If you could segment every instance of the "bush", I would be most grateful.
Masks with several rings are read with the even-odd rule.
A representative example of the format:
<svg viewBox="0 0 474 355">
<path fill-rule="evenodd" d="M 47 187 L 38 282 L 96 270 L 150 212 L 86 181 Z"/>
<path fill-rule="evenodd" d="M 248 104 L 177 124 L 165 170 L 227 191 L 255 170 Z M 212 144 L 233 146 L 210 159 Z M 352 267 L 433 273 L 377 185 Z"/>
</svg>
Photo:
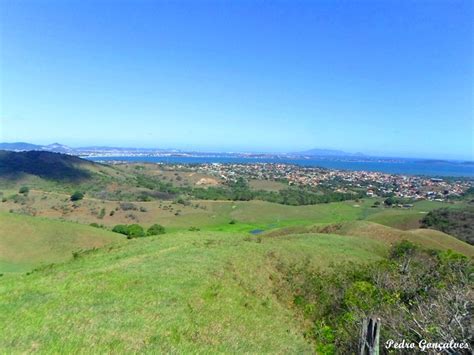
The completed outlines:
<svg viewBox="0 0 474 355">
<path fill-rule="evenodd" d="M 421 228 L 432 228 L 449 234 L 474 246 L 474 207 L 470 206 L 462 209 L 453 209 L 443 208 L 430 211 L 421 221 Z"/>
<path fill-rule="evenodd" d="M 144 229 L 140 225 L 136 224 L 133 224 L 129 225 L 117 225 L 111 230 L 114 232 L 122 234 L 127 236 L 128 239 L 137 238 L 146 236 Z"/>
<path fill-rule="evenodd" d="M 147 231 L 147 235 L 150 236 L 164 234 L 165 232 L 165 228 L 162 226 L 158 224 L 153 224 Z"/>
<path fill-rule="evenodd" d="M 99 215 L 98 213 L 98 218 L 101 219 L 103 219 L 104 215 L 105 217 L 106 212 L 105 208 L 102 208 L 100 211 Z"/>
<path fill-rule="evenodd" d="M 115 226 L 114 226 L 112 230 L 114 232 L 126 235 L 128 235 L 128 230 L 127 225 L 124 225 L 120 224 Z"/>
<path fill-rule="evenodd" d="M 276 259 L 276 268 L 282 276 L 275 276 L 275 294 L 283 300 L 291 302 L 299 310 L 309 326 L 306 334 L 314 340 L 320 353 L 336 349 L 341 353 L 352 353 L 358 346 L 362 321 L 368 317 L 376 316 L 382 320 L 381 344 L 390 339 L 404 339 L 408 342 L 418 343 L 422 339 L 432 342 L 448 342 L 452 339 L 469 342 L 470 332 L 472 299 L 470 293 L 473 285 L 472 272 L 474 265 L 469 258 L 450 251 L 444 252 L 425 250 L 405 241 L 394 246 L 386 259 L 365 265 L 347 264 L 334 265 L 328 270 L 321 271 L 312 267 L 309 261 L 290 264 Z M 453 323 L 453 314 L 458 318 Z"/>
<path fill-rule="evenodd" d="M 75 192 L 70 196 L 70 200 L 73 201 L 78 201 L 84 198 L 84 193 L 80 192 L 81 191 L 77 191 Z"/>
<path fill-rule="evenodd" d="M 129 239 L 133 238 L 144 237 L 146 236 L 144 229 L 140 225 L 136 224 L 132 224 L 128 226 L 128 237 Z"/>
<path fill-rule="evenodd" d="M 134 211 L 138 209 L 137 206 L 132 203 L 128 202 L 124 202 L 120 203 L 120 209 L 122 209 L 124 211 L 129 211 L 133 210 Z"/>
<path fill-rule="evenodd" d="M 29 193 L 29 188 L 26 186 L 22 186 L 21 188 L 20 186 L 19 193 L 21 194 L 25 194 L 25 195 Z"/>
</svg>

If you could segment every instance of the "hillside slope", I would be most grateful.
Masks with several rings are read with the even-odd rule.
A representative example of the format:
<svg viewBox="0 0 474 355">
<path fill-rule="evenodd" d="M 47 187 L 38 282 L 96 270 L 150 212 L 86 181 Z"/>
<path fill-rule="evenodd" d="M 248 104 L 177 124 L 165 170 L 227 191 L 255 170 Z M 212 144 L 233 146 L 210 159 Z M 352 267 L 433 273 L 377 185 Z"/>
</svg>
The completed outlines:
<svg viewBox="0 0 474 355">
<path fill-rule="evenodd" d="M 329 228 L 328 231 L 332 233 L 362 237 L 393 244 L 402 240 L 408 240 L 426 248 L 445 250 L 449 249 L 468 256 L 474 257 L 474 247 L 451 236 L 445 233 L 428 229 L 416 229 L 404 231 L 367 221 L 355 221 L 340 224 L 333 229 Z"/>
<path fill-rule="evenodd" d="M 296 226 L 278 229 L 265 233 L 265 237 L 281 237 L 294 234 L 307 234 L 314 233 L 335 234 L 345 236 L 351 236 L 361 238 L 364 243 L 370 240 L 380 242 L 386 245 L 387 247 L 403 240 L 408 240 L 425 248 L 443 250 L 452 250 L 470 257 L 474 257 L 474 247 L 456 238 L 445 233 L 429 229 L 425 229 L 401 230 L 372 222 L 358 220 L 360 221 L 350 221 L 330 224 L 323 226 L 319 225 L 309 226 Z"/>
<path fill-rule="evenodd" d="M 73 156 L 56 153 L 40 151 L 12 152 L 13 151 L 0 151 L 0 177 L 12 179 L 20 179 L 24 174 L 34 175 L 46 179 L 65 181 L 80 181 L 90 177 L 90 173 L 87 169 L 95 164 L 89 161 Z"/>
<path fill-rule="evenodd" d="M 71 259 L 73 251 L 103 246 L 110 243 L 124 240 L 121 236 L 115 233 L 84 225 L 8 213 L 0 213 L 0 272 L 26 271 L 43 264 L 55 263 Z"/>
<path fill-rule="evenodd" d="M 308 256 L 313 264 L 323 266 L 332 262 L 377 260 L 386 248 L 381 243 L 369 240 L 361 244 L 359 238 L 330 235 L 311 234 L 288 236 L 284 238 L 256 238 L 243 234 L 216 232 L 184 232 L 134 240 L 96 251 L 62 264 L 22 276 L 4 275 L 0 289 L 0 323 L 4 325 L 0 339 L 0 348 L 13 352 L 43 351 L 72 353 L 86 350 L 93 353 L 110 352 L 168 352 L 191 353 L 223 352 L 232 353 L 301 353 L 312 352 L 313 346 L 307 342 L 302 333 L 301 321 L 295 317 L 290 305 L 283 304 L 276 298 L 273 277 L 278 272 L 276 265 L 281 261 L 302 261 Z"/>
</svg>

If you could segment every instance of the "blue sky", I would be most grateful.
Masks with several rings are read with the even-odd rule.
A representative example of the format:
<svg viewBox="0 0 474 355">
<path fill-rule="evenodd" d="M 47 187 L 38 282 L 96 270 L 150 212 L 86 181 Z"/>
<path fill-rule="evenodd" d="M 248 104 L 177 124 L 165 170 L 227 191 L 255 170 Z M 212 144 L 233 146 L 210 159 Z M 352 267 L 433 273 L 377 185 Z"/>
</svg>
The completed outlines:
<svg viewBox="0 0 474 355">
<path fill-rule="evenodd" d="M 68 1 L 22 1 L 2 0 L 0 4 L 1 15 L 0 80 L 0 141 L 59 142 L 71 145 L 110 145 L 234 151 L 296 151 L 313 148 L 331 148 L 377 155 L 473 159 L 473 1 L 331 1 Z"/>
</svg>

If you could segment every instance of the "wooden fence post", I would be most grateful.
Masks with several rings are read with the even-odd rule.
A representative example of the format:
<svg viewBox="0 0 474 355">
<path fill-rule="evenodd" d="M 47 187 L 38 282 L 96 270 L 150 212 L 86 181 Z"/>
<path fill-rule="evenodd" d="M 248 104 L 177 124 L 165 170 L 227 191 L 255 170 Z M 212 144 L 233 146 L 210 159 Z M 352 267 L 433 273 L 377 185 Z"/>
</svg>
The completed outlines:
<svg viewBox="0 0 474 355">
<path fill-rule="evenodd" d="M 368 318 L 363 320 L 362 330 L 361 334 L 360 343 L 361 344 L 360 351 L 360 355 L 379 355 L 380 330 L 381 323 L 379 318 Z"/>
</svg>

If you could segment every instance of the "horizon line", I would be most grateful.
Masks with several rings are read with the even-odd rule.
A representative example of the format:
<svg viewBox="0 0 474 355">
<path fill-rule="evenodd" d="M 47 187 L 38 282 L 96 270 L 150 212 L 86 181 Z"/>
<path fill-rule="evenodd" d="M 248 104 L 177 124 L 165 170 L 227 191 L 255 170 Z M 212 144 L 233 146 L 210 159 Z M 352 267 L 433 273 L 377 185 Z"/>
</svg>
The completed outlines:
<svg viewBox="0 0 474 355">
<path fill-rule="evenodd" d="M 102 145 L 96 145 L 92 144 L 86 145 L 72 145 L 60 143 L 58 141 L 47 144 L 40 144 L 23 141 L 13 141 L 9 142 L 3 141 L 0 144 L 26 144 L 45 147 L 57 144 L 66 147 L 73 149 L 98 148 L 108 148 L 112 149 L 116 148 L 121 149 L 128 149 L 159 150 L 167 152 L 175 151 L 185 153 L 206 153 L 239 154 L 251 154 L 274 155 L 283 155 L 300 154 L 303 156 L 311 156 L 303 154 L 313 150 L 329 151 L 341 153 L 338 155 L 313 155 L 316 157 L 355 157 L 379 158 L 392 159 L 405 159 L 437 161 L 437 160 L 457 162 L 474 162 L 474 158 L 438 158 L 417 156 L 409 157 L 401 155 L 385 155 L 371 154 L 360 152 L 352 153 L 341 149 L 333 148 L 314 148 L 280 152 L 272 151 L 266 151 L 250 150 L 246 151 L 242 150 L 228 150 L 224 149 L 220 150 L 203 150 L 198 148 L 186 149 L 169 147 L 165 148 L 161 148 L 156 146 L 151 147 L 137 146 Z"/>
</svg>

